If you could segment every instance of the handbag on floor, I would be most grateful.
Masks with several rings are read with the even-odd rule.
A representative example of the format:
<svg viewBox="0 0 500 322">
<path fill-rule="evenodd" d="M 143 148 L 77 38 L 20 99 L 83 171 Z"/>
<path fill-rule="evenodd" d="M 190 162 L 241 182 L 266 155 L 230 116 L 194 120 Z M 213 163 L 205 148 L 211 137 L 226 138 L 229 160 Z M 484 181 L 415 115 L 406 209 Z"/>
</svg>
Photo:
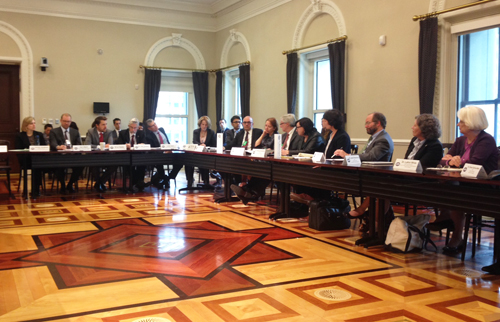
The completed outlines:
<svg viewBox="0 0 500 322">
<path fill-rule="evenodd" d="M 403 253 L 415 252 L 419 252 L 423 249 L 423 245 L 426 238 L 424 231 L 424 226 L 430 221 L 430 215 L 415 215 L 417 216 L 397 217 L 390 223 L 385 242 L 385 248 L 391 251 Z"/>
<path fill-rule="evenodd" d="M 308 223 L 310 228 L 320 231 L 331 230 L 341 230 L 350 228 L 351 223 L 350 219 L 344 214 L 351 210 L 350 206 L 348 201 L 340 198 L 335 198 L 330 200 L 315 200 L 310 202 Z"/>
</svg>

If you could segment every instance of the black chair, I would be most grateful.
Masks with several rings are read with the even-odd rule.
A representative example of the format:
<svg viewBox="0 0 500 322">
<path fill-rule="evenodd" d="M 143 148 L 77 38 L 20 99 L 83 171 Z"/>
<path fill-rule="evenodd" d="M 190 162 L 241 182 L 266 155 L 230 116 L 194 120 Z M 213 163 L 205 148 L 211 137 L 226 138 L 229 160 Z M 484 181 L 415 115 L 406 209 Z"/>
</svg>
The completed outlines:
<svg viewBox="0 0 500 322">
<path fill-rule="evenodd" d="M 10 176 L 11 168 L 10 164 L 9 155 L 0 153 L 0 171 L 5 171 L 7 176 L 7 187 L 9 192 L 9 196 L 12 196 L 11 185 Z M 10 142 L 6 140 L 0 140 L 0 145 L 4 145 L 7 146 L 7 149 L 10 150 Z"/>
</svg>

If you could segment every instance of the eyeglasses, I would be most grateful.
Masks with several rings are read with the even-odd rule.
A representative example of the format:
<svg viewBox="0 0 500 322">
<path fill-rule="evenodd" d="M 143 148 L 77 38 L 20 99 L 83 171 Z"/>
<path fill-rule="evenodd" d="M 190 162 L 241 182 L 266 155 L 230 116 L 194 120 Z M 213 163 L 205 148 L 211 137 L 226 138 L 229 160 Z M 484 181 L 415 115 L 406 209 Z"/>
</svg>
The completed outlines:
<svg viewBox="0 0 500 322">
<path fill-rule="evenodd" d="M 281 122 L 280 125 L 283 125 L 287 123 Z"/>
<path fill-rule="evenodd" d="M 252 122 L 251 122 L 250 122 L 245 121 L 241 123 L 245 124 L 252 124 Z"/>
<path fill-rule="evenodd" d="M 375 122 L 373 121 L 369 121 L 371 122 L 365 122 L 365 125 L 368 125 Z"/>
</svg>

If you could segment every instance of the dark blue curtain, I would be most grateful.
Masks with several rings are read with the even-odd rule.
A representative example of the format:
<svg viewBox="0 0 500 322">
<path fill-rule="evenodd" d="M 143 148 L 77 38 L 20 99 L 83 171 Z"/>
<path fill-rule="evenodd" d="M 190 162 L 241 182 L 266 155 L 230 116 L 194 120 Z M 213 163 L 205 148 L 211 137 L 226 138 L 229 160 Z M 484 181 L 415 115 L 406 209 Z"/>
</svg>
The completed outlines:
<svg viewBox="0 0 500 322">
<path fill-rule="evenodd" d="M 220 130 L 219 120 L 222 118 L 222 105 L 223 85 L 223 72 L 221 71 L 217 71 L 216 74 L 216 118 L 217 128 L 219 132 Z"/>
<path fill-rule="evenodd" d="M 144 90 L 144 106 L 143 121 L 150 119 L 154 119 L 156 114 L 157 105 L 161 83 L 161 70 L 149 69 L 145 69 Z"/>
<path fill-rule="evenodd" d="M 239 66 L 240 80 L 240 89 L 241 109 L 241 117 L 250 116 L 250 65 L 243 65 Z"/>
<path fill-rule="evenodd" d="M 192 74 L 193 82 L 193 86 L 196 106 L 198 114 L 198 118 L 202 116 L 206 116 L 208 113 L 208 72 L 193 72 Z"/>
<path fill-rule="evenodd" d="M 295 114 L 296 109 L 297 91 L 298 69 L 298 53 L 291 53 L 287 55 L 287 113 Z"/>
<path fill-rule="evenodd" d="M 339 41 L 328 45 L 329 56 L 330 60 L 330 72 L 332 104 L 332 109 L 337 109 L 345 115 L 345 41 Z"/>
<path fill-rule="evenodd" d="M 419 49 L 418 65 L 420 114 L 427 113 L 433 114 L 433 107 L 435 87 L 436 80 L 437 60 L 438 30 L 438 18 L 436 17 L 420 20 Z"/>
</svg>

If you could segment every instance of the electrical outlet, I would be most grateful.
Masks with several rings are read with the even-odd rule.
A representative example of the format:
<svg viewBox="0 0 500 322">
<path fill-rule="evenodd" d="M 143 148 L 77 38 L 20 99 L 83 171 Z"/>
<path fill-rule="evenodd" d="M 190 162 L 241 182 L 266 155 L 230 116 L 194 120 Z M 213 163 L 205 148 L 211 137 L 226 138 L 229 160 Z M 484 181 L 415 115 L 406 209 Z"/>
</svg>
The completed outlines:
<svg viewBox="0 0 500 322">
<path fill-rule="evenodd" d="M 59 124 L 59 119 L 55 119 L 55 124 Z"/>
<path fill-rule="evenodd" d="M 47 119 L 45 118 L 42 119 L 42 124 L 45 124 L 43 125 L 47 124 Z"/>
<path fill-rule="evenodd" d="M 53 124 L 53 119 L 49 119 L 48 122 L 49 124 Z"/>
</svg>

